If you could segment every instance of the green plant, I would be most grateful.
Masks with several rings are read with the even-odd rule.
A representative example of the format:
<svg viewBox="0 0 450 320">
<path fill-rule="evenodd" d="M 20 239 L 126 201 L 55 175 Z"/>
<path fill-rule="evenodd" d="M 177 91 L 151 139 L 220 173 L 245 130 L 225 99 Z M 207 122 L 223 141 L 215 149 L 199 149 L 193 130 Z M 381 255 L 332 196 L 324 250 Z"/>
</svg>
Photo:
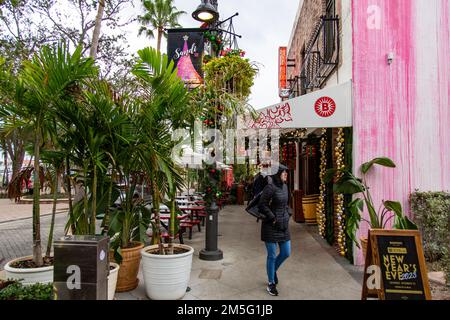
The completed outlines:
<svg viewBox="0 0 450 320">
<path fill-rule="evenodd" d="M 138 21 L 142 24 L 139 30 L 139 36 L 143 33 L 151 39 L 155 37 L 154 31 L 157 31 L 157 51 L 160 51 L 160 47 L 162 38 L 167 36 L 167 29 L 170 28 L 181 27 L 178 21 L 181 16 L 187 12 L 179 11 L 173 4 L 174 0 L 143 0 L 142 2 L 145 10 L 145 14 L 138 17 Z"/>
<path fill-rule="evenodd" d="M 383 201 L 377 213 L 374 202 L 370 193 L 370 189 L 367 185 L 366 180 L 366 175 L 374 165 L 378 165 L 389 168 L 396 168 L 395 162 L 388 158 L 383 157 L 381 158 L 376 158 L 366 163 L 361 166 L 361 171 L 363 175 L 362 179 L 355 176 L 350 170 L 344 169 L 345 170 L 331 169 L 327 170 L 324 180 L 329 183 L 337 173 L 340 176 L 334 184 L 333 189 L 337 194 L 354 195 L 361 194 L 364 199 L 356 198 L 346 207 L 348 216 L 346 230 L 347 234 L 359 247 L 359 243 L 356 239 L 356 232 L 359 228 L 361 221 L 368 223 L 371 229 L 384 229 L 389 221 L 394 218 L 393 228 L 405 230 L 417 230 L 417 226 L 403 214 L 401 203 L 396 201 Z M 364 210 L 364 204 L 369 214 L 369 220 L 362 218 L 361 212 Z"/>
<path fill-rule="evenodd" d="M 172 141 L 172 133 L 179 128 L 185 128 L 191 125 L 188 115 L 193 113 L 188 102 L 189 93 L 184 84 L 178 76 L 173 61 L 169 62 L 168 57 L 151 48 L 138 51 L 139 59 L 132 71 L 139 81 L 141 88 L 145 95 L 139 102 L 141 109 L 135 120 L 135 126 L 141 130 L 142 145 L 140 160 L 150 182 L 152 191 L 152 216 L 155 220 L 152 244 L 159 244 L 159 254 L 166 254 L 166 250 L 163 245 L 160 234 L 161 227 L 159 207 L 166 195 L 169 196 L 170 218 L 168 255 L 173 253 L 173 240 L 176 232 L 175 225 L 176 215 L 175 200 L 176 190 L 181 189 L 184 185 L 182 177 L 182 168 L 175 164 L 172 157 L 172 149 L 179 141 Z"/>
<path fill-rule="evenodd" d="M 422 192 L 416 191 L 410 196 L 411 209 L 422 235 L 424 254 L 427 260 L 431 262 L 438 262 L 446 273 L 448 283 L 450 272 L 450 194 L 445 192 Z"/>
<path fill-rule="evenodd" d="M 17 281 L 8 282 L 4 288 L 0 290 L 0 300 L 53 300 L 53 284 L 41 284 L 39 283 L 27 286 L 28 285 L 23 285 Z"/>
<path fill-rule="evenodd" d="M 33 147 L 34 167 L 33 228 L 33 260 L 37 267 L 42 266 L 43 262 L 41 243 L 40 220 L 40 169 L 41 153 L 43 146 L 56 135 L 54 113 L 61 102 L 74 94 L 75 89 L 89 77 L 96 75 L 97 70 L 92 59 L 85 59 L 82 55 L 82 48 L 78 47 L 72 54 L 66 44 L 60 44 L 54 47 L 44 46 L 39 53 L 34 55 L 31 61 L 24 61 L 16 88 L 18 98 L 15 104 L 8 106 L 8 111 L 11 118 L 6 119 L 11 125 L 10 130 L 26 126 L 32 128 L 34 137 Z M 23 119 L 22 123 L 13 122 L 16 115 Z"/>
<path fill-rule="evenodd" d="M 254 79 L 258 71 L 255 65 L 248 60 L 243 58 L 238 55 L 228 55 L 223 57 L 213 59 L 205 65 L 205 82 L 207 87 L 212 87 L 219 91 L 223 90 L 241 97 L 247 98 L 251 93 L 251 89 L 254 83 Z"/>
<path fill-rule="evenodd" d="M 114 252 L 114 257 L 118 264 L 122 263 L 121 249 L 131 248 L 130 247 L 133 241 L 145 242 L 147 228 L 150 224 L 150 209 L 146 208 L 143 200 L 138 197 L 135 197 L 135 186 L 131 186 L 127 191 L 125 196 L 121 200 L 121 204 L 111 212 L 111 219 L 108 233 L 111 238 L 111 248 Z"/>
</svg>

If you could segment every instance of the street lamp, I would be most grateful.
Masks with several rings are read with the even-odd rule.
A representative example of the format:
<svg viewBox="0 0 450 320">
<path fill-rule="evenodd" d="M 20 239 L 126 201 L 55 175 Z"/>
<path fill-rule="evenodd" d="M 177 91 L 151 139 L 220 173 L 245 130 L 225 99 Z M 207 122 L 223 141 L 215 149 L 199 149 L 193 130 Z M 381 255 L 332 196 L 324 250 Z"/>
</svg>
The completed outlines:
<svg viewBox="0 0 450 320">
<path fill-rule="evenodd" d="M 217 0 L 202 0 L 202 2 L 198 7 L 192 14 L 192 17 L 196 20 L 202 22 L 212 23 L 216 22 L 219 18 L 219 14 L 217 6 Z"/>
</svg>

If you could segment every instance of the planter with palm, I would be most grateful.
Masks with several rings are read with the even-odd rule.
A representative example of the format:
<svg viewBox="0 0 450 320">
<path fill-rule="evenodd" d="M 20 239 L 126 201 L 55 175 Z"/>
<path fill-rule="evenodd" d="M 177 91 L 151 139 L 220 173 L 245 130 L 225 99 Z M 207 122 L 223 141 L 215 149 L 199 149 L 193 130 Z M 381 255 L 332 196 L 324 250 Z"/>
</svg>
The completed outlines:
<svg viewBox="0 0 450 320">
<path fill-rule="evenodd" d="M 145 147 L 142 151 L 142 161 L 151 182 L 152 196 L 153 245 L 145 248 L 141 252 L 143 263 L 143 273 L 147 295 L 152 299 L 180 299 L 185 293 L 190 277 L 193 249 L 189 246 L 174 244 L 176 229 L 175 223 L 178 213 L 175 202 L 176 191 L 184 185 L 182 174 L 183 169 L 175 164 L 172 158 L 172 149 L 178 141 L 172 141 L 172 133 L 175 129 L 189 126 L 187 114 L 192 113 L 187 103 L 188 92 L 173 67 L 173 62 L 168 63 L 168 57 L 153 49 L 147 48 L 138 52 L 140 58 L 133 72 L 139 80 L 144 93 L 141 102 L 141 116 L 135 119 L 144 133 L 142 142 Z M 170 211 L 169 238 L 169 243 L 164 245 L 161 238 L 160 205 L 167 197 Z M 165 281 L 161 282 L 160 275 L 164 273 Z"/>
<path fill-rule="evenodd" d="M 383 229 L 387 228 L 390 221 L 394 218 L 393 228 L 405 230 L 417 230 L 417 226 L 403 213 L 401 203 L 396 201 L 383 201 L 378 211 L 377 211 L 372 197 L 370 193 L 370 189 L 366 182 L 366 174 L 371 171 L 374 165 L 378 165 L 389 168 L 396 168 L 395 162 L 388 158 L 383 157 L 381 158 L 376 158 L 362 165 L 361 168 L 362 178 L 358 178 L 349 170 L 343 170 L 331 169 L 327 171 L 325 178 L 326 183 L 331 181 L 336 173 L 340 173 L 340 177 L 334 184 L 334 192 L 347 195 L 362 195 L 362 198 L 356 198 L 350 203 L 346 209 L 346 213 L 348 216 L 346 230 L 347 235 L 360 247 L 356 237 L 356 233 L 359 228 L 361 221 L 368 223 L 371 229 Z M 361 214 L 364 210 L 364 207 L 368 210 L 369 220 L 363 218 Z M 362 241 L 364 254 L 367 243 L 367 237 L 362 237 L 360 240 Z"/>
<path fill-rule="evenodd" d="M 38 269 L 44 266 L 41 244 L 40 221 L 40 179 L 41 145 L 46 141 L 46 137 L 52 128 L 54 112 L 60 102 L 71 97 L 71 87 L 96 74 L 96 70 L 93 59 L 86 59 L 82 57 L 82 48 L 78 48 L 71 54 L 67 46 L 61 44 L 56 47 L 43 47 L 39 53 L 35 55 L 31 61 L 25 61 L 19 76 L 21 80 L 19 89 L 23 91 L 23 99 L 19 100 L 20 108 L 15 105 L 9 110 L 13 114 L 20 114 L 21 118 L 26 119 L 29 125 L 33 128 L 34 138 L 33 144 L 34 148 L 34 163 L 33 210 L 33 256 L 32 261 L 33 267 Z M 9 263 L 5 268 L 8 273 Z M 51 278 L 44 281 L 47 282 L 52 280 L 52 273 Z"/>
</svg>

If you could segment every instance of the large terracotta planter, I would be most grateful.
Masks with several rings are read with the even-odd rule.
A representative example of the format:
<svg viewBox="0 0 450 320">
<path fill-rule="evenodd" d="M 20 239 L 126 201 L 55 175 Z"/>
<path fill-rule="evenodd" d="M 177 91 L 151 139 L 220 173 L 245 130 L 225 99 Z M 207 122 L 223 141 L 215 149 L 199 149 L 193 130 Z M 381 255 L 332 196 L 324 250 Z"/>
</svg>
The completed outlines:
<svg viewBox="0 0 450 320">
<path fill-rule="evenodd" d="M 158 248 L 158 245 L 147 247 L 141 250 L 143 262 L 143 273 L 146 292 L 147 296 L 153 300 L 177 300 L 182 298 L 185 294 L 190 278 L 194 248 L 185 245 L 175 244 L 175 248 L 181 248 L 187 250 L 186 252 L 172 255 L 158 255 L 147 252 Z"/>
<path fill-rule="evenodd" d="M 32 256 L 28 256 L 15 259 L 7 263 L 4 268 L 5 272 L 5 278 L 10 279 L 21 280 L 21 283 L 25 285 L 31 285 L 37 283 L 53 283 L 53 277 L 54 267 L 52 266 L 37 268 L 14 268 L 10 266 L 18 261 L 29 260 L 33 258 Z"/>
<path fill-rule="evenodd" d="M 130 291 L 134 289 L 138 286 L 139 280 L 137 277 L 141 260 L 141 256 L 140 251 L 145 245 L 139 242 L 133 242 L 133 248 L 121 249 L 121 254 L 123 259 L 119 269 L 116 290 L 116 292 L 123 292 Z M 110 252 L 110 261 L 115 262 L 113 252 Z"/>
</svg>

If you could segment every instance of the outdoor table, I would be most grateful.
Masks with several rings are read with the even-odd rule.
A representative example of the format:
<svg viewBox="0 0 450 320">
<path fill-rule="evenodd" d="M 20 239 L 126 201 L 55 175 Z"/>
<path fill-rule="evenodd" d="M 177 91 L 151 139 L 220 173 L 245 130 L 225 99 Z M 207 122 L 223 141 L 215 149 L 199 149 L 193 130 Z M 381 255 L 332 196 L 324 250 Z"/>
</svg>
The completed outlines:
<svg viewBox="0 0 450 320">
<path fill-rule="evenodd" d="M 189 212 L 190 218 L 190 222 L 199 226 L 198 227 L 199 232 L 201 232 L 201 227 L 200 225 L 202 221 L 199 218 L 200 213 L 204 211 L 205 211 L 205 206 L 180 206 L 179 209 L 184 212 Z M 194 214 L 196 217 L 196 219 L 194 219 Z"/>
<path fill-rule="evenodd" d="M 178 215 L 177 214 L 176 219 L 181 221 L 186 219 L 190 217 L 190 215 L 188 214 L 184 214 L 182 215 Z M 163 220 L 169 220 L 170 222 L 170 214 L 165 213 L 161 213 L 160 215 L 160 219 Z"/>
</svg>

